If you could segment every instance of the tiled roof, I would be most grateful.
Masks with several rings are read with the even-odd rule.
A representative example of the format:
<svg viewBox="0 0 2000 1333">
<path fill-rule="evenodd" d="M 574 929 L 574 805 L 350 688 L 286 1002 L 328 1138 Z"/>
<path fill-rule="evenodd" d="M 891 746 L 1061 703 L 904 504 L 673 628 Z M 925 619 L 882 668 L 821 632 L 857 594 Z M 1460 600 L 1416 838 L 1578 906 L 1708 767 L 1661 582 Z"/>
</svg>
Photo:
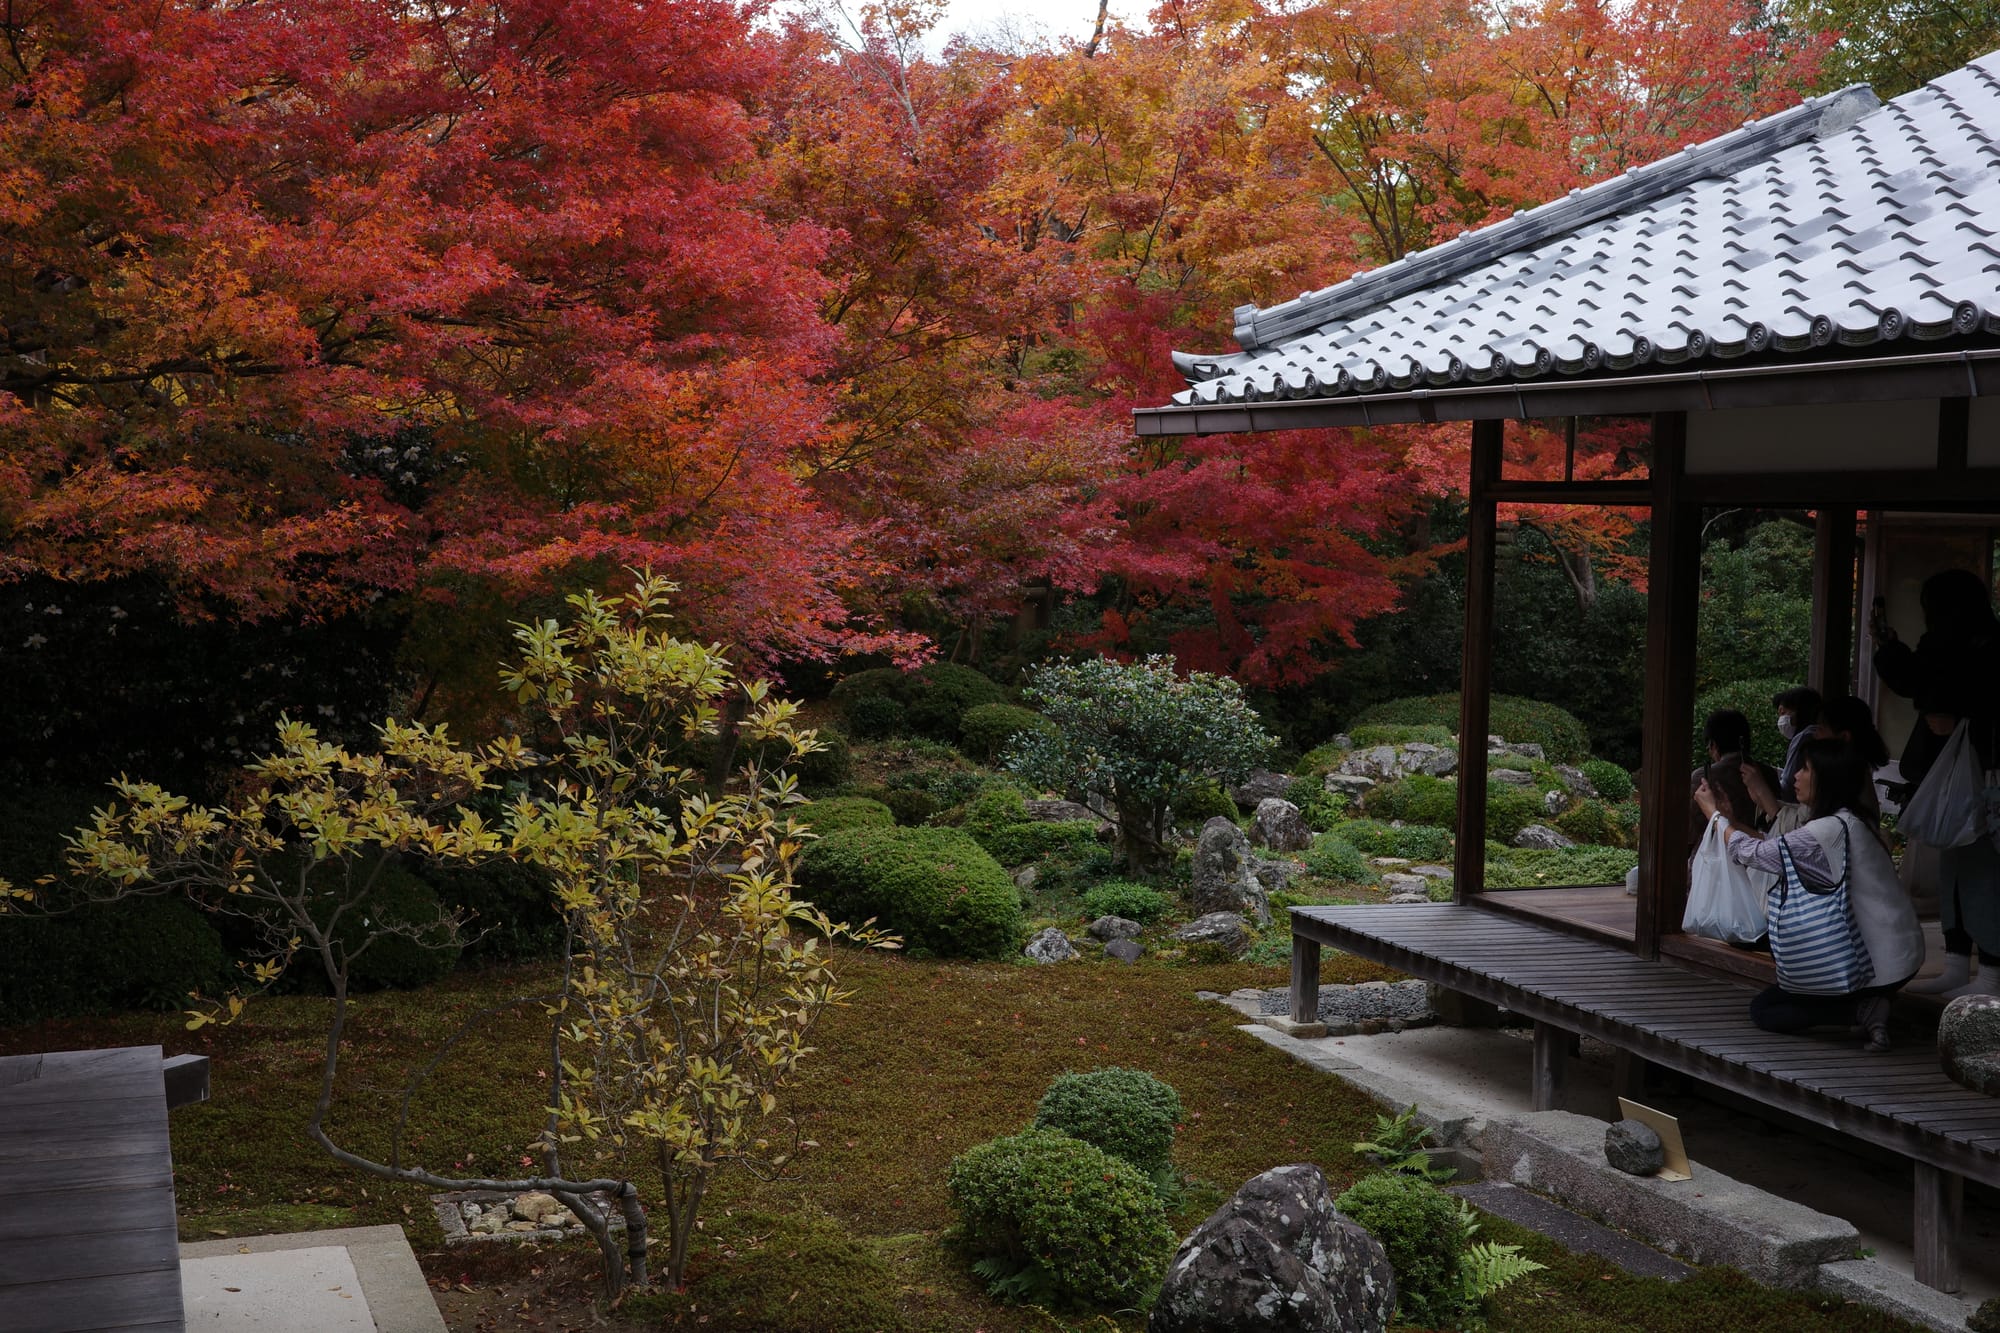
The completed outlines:
<svg viewBox="0 0 2000 1333">
<path fill-rule="evenodd" d="M 1312 399 L 1505 379 L 1517 381 L 1908 339 L 2000 334 L 2000 51 L 1885 105 L 1863 86 L 1819 98 L 1632 172 L 1331 287 L 1274 307 L 1238 309 L 1236 336 L 1244 351 L 1226 356 L 1174 355 L 1192 387 L 1175 398 L 1181 404 Z"/>
</svg>

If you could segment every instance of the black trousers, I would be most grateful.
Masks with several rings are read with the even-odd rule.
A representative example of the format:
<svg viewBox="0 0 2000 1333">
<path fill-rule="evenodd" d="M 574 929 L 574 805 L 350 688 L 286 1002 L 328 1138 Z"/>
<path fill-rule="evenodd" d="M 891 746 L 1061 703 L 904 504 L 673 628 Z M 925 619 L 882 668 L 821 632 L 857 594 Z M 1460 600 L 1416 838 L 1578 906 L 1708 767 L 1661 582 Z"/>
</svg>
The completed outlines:
<svg viewBox="0 0 2000 1333">
<path fill-rule="evenodd" d="M 1874 997 L 1891 995 L 1907 984 L 1911 977 L 1906 977 L 1892 984 L 1868 987 L 1845 995 L 1823 996 L 1793 994 L 1775 985 L 1753 996 L 1750 1005 L 1750 1018 L 1762 1030 L 1791 1034 L 1822 1026 L 1848 1027 L 1855 1025 L 1860 1002 Z"/>
</svg>

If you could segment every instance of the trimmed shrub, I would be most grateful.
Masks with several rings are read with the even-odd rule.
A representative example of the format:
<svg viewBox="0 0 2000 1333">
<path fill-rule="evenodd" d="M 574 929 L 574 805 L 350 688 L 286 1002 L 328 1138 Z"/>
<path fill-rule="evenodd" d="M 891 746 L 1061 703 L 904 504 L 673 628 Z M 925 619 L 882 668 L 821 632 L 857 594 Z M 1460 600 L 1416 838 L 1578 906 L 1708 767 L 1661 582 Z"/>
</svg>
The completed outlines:
<svg viewBox="0 0 2000 1333">
<path fill-rule="evenodd" d="M 988 703 L 969 708 L 960 722 L 960 748 L 971 757 L 988 764 L 997 759 L 1016 735 L 1029 731 L 1053 732 L 1055 726 L 1040 714 L 1024 707 L 1003 703 Z"/>
<path fill-rule="evenodd" d="M 1491 697 L 1489 730 L 1511 742 L 1529 742 L 1541 745 L 1551 762 L 1575 763 L 1589 756 L 1589 732 L 1578 719 L 1560 707 L 1514 696 L 1496 694 Z M 1451 693 L 1391 700 L 1366 709 L 1355 721 L 1356 731 L 1369 724 L 1433 725 L 1454 733 L 1459 723 L 1460 695 Z"/>
<path fill-rule="evenodd" d="M 892 667 L 865 670 L 849 675 L 836 684 L 830 693 L 831 701 L 845 711 L 858 701 L 865 698 L 886 698 L 901 703 L 907 698 L 907 673 Z"/>
<path fill-rule="evenodd" d="M 1445 746 L 1455 746 L 1455 727 L 1436 724 L 1394 724 L 1372 723 L 1354 726 L 1350 734 L 1356 748 L 1417 743 Z"/>
<path fill-rule="evenodd" d="M 964 714 L 978 706 L 1006 703 L 1006 694 L 1000 685 L 973 668 L 953 663 L 933 662 L 909 676 L 906 687 L 906 710 L 910 727 L 919 733 L 937 740 L 955 743 L 960 739 Z"/>
<path fill-rule="evenodd" d="M 1172 905 L 1169 898 L 1153 887 L 1129 881 L 1113 880 L 1093 886 L 1082 895 L 1082 905 L 1086 914 L 1093 918 L 1107 915 L 1120 917 L 1150 925 L 1164 917 Z"/>
<path fill-rule="evenodd" d="M 1040 1102 L 1031 1128 L 1050 1130 L 1076 1138 L 1132 1165 L 1151 1181 L 1171 1181 L 1171 1153 L 1175 1131 L 1183 1116 L 1182 1103 L 1172 1086 L 1143 1071 L 1110 1066 L 1086 1073 L 1066 1073 L 1053 1081 Z"/>
<path fill-rule="evenodd" d="M 467 923 L 463 958 L 503 963 L 522 962 L 560 955 L 565 937 L 564 923 L 548 874 L 539 867 L 508 857 L 499 857 L 477 866 L 425 865 L 417 870 L 444 907 L 460 914 Z"/>
<path fill-rule="evenodd" d="M 1033 1129 L 974 1147 L 953 1162 L 948 1179 L 949 1195 L 960 1219 L 956 1236 L 993 1295 L 1007 1300 L 1062 1306 L 1129 1307 L 1143 1305 L 1163 1276 L 1177 1244 L 1155 1189 L 1135 1167 L 1079 1139 L 1050 1131 Z"/>
<path fill-rule="evenodd" d="M 1298 777 L 1321 777 L 1336 768 L 1348 752 L 1344 747 L 1337 746 L 1329 742 L 1318 746 L 1308 751 L 1293 765 L 1291 772 Z"/>
<path fill-rule="evenodd" d="M 1173 805 L 1173 817 L 1176 824 L 1183 826 L 1198 826 L 1219 815 L 1234 822 L 1241 820 L 1241 811 L 1226 790 L 1212 780 L 1202 779 L 1192 784 Z"/>
<path fill-rule="evenodd" d="M 937 795 L 921 788 L 906 787 L 887 789 L 880 800 L 890 811 L 896 823 L 908 826 L 922 825 L 942 807 Z"/>
<path fill-rule="evenodd" d="M 221 937 L 203 914 L 182 899 L 145 895 L 120 902 L 91 904 L 50 917 L 0 916 L 0 1023 L 23 1023 L 135 1008 L 169 1011 L 185 1007 L 191 992 L 213 995 L 229 986 L 233 974 Z"/>
<path fill-rule="evenodd" d="M 1028 821 L 1024 794 L 1017 787 L 996 783 L 979 791 L 965 806 L 958 827 L 983 845 L 1002 829 Z"/>
<path fill-rule="evenodd" d="M 842 830 L 809 845 L 800 861 L 799 882 L 803 894 L 832 917 L 858 924 L 868 918 L 901 937 L 907 947 L 943 956 L 994 958 L 1010 956 L 1020 947 L 1024 933 L 1018 891 L 1001 866 L 973 839 L 958 829 L 861 827 Z"/>
<path fill-rule="evenodd" d="M 361 947 L 369 930 L 387 922 L 424 928 L 416 937 L 394 934 L 377 937 L 350 965 L 350 985 L 356 990 L 413 989 L 440 981 L 454 969 L 462 950 L 444 926 L 435 925 L 446 910 L 437 892 L 428 883 L 400 865 L 385 866 L 359 913 L 351 911 L 342 917 L 332 934 L 349 951 Z M 302 972 L 316 972 L 310 965 Z"/>
<path fill-rule="evenodd" d="M 1489 836 L 1508 843 L 1527 825 L 1545 821 L 1547 817 L 1539 790 L 1503 784 L 1489 784 L 1487 801 L 1487 828 Z"/>
<path fill-rule="evenodd" d="M 909 727 L 905 707 L 896 699 L 880 695 L 864 695 L 847 706 L 843 713 L 848 729 L 855 737 L 866 739 L 883 739 L 903 733 Z"/>
<path fill-rule="evenodd" d="M 1454 781 L 1418 774 L 1379 785 L 1366 795 L 1365 806 L 1372 817 L 1443 828 L 1456 826 L 1457 785 Z M 1489 835 L 1501 841 L 1510 841 L 1522 828 L 1546 818 L 1538 790 L 1489 781 L 1487 796 L 1487 819 Z"/>
<path fill-rule="evenodd" d="M 1321 832 L 1330 830 L 1345 817 L 1350 801 L 1345 793 L 1329 791 L 1319 777 L 1295 777 L 1288 786 L 1285 798 L 1298 808 L 1308 827 Z"/>
<path fill-rule="evenodd" d="M 1033 821 L 1005 826 L 992 834 L 984 844 L 991 855 L 1004 866 L 1020 866 L 1059 854 L 1080 854 L 1098 846 L 1096 822 L 1092 821 Z"/>
<path fill-rule="evenodd" d="M 897 821 L 890 807 L 882 801 L 860 796 L 847 796 L 822 799 L 796 807 L 792 812 L 793 818 L 809 826 L 811 831 L 823 837 L 846 829 L 860 827 L 892 827 Z"/>
<path fill-rule="evenodd" d="M 1550 850 L 1512 848 L 1489 843 L 1485 871 L 1486 886 L 1494 889 L 1623 884 L 1626 873 L 1637 863 L 1634 851 L 1604 847 L 1584 847 Z"/>
<path fill-rule="evenodd" d="M 1463 1206 L 1422 1176 L 1398 1172 L 1384 1172 L 1364 1177 L 1336 1201 L 1337 1209 L 1370 1232 L 1382 1244 L 1394 1270 L 1399 1323 L 1426 1328 L 1456 1328 L 1470 1310 L 1460 1266 L 1471 1235 Z"/>
<path fill-rule="evenodd" d="M 1623 846 L 1625 839 L 1624 831 L 1612 808 L 1602 801 L 1585 798 L 1552 820 L 1554 827 L 1578 843 L 1610 847 Z"/>
<path fill-rule="evenodd" d="M 1589 759 L 1580 764 L 1580 768 L 1601 797 L 1608 802 L 1615 804 L 1630 799 L 1635 790 L 1633 775 L 1618 765 L 1605 760 Z"/>
<path fill-rule="evenodd" d="M 1336 836 L 1330 835 L 1317 838 L 1299 858 L 1312 873 L 1326 878 L 1355 883 L 1371 883 L 1377 878 L 1363 851 Z"/>
<path fill-rule="evenodd" d="M 1776 766 L 1781 765 L 1789 744 L 1775 728 L 1776 708 L 1771 702 L 1773 695 L 1802 682 L 1780 678 L 1764 678 L 1738 681 L 1722 685 L 1701 694 L 1696 702 L 1694 713 L 1695 734 L 1692 738 L 1691 763 L 1696 766 L 1707 762 L 1706 747 L 1700 736 L 1700 729 L 1711 712 L 1733 708 L 1746 716 L 1751 730 L 1752 758 Z"/>
<path fill-rule="evenodd" d="M 840 729 L 831 725 L 821 725 L 813 729 L 822 748 L 802 757 L 793 767 L 802 791 L 816 794 L 835 790 L 848 782 L 852 773 L 852 751 L 848 736 Z"/>
<path fill-rule="evenodd" d="M 1332 837 L 1348 843 L 1369 856 L 1401 857 L 1419 861 L 1446 862 L 1451 856 L 1452 835 L 1447 829 L 1419 825 L 1396 827 L 1375 819 L 1358 819 L 1342 822 L 1331 831 Z"/>
</svg>

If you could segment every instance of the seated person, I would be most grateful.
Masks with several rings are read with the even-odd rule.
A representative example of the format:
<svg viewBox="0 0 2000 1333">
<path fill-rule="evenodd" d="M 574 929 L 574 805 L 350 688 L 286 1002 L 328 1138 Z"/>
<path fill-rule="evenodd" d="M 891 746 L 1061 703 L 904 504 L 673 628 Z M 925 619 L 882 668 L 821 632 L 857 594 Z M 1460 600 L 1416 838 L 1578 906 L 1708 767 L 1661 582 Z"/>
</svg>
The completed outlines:
<svg viewBox="0 0 2000 1333">
<path fill-rule="evenodd" d="M 1738 768 L 1747 763 L 1755 767 L 1773 789 L 1777 786 L 1778 773 L 1767 765 L 1750 760 L 1751 745 L 1750 726 L 1745 715 L 1736 709 L 1713 711 L 1704 722 L 1702 736 L 1710 763 L 1692 770 L 1690 781 L 1690 794 L 1700 785 L 1711 768 L 1726 755 L 1735 756 Z M 1690 799 L 1690 855 L 1700 840 L 1708 819 Z M 1745 822 L 1758 823 L 1754 804 L 1735 807 Z"/>
<path fill-rule="evenodd" d="M 1822 697 L 1810 687 L 1800 686 L 1781 691 L 1772 697 L 1772 703 L 1778 709 L 1777 728 L 1788 744 L 1787 754 L 1779 775 L 1777 790 L 1784 801 L 1798 800 L 1793 779 L 1801 761 L 1804 745 L 1810 740 L 1822 707 Z"/>
<path fill-rule="evenodd" d="M 1749 1011 L 1755 1025 L 1767 1031 L 1795 1033 L 1817 1026 L 1859 1025 L 1866 1033 L 1866 1051 L 1889 1050 L 1889 997 L 1914 976 L 1924 957 L 1924 938 L 1910 899 L 1902 887 L 1889 851 L 1876 826 L 1858 811 L 1861 790 L 1871 775 L 1866 761 L 1848 745 L 1814 738 L 1803 748 L 1796 784 L 1803 809 L 1794 832 L 1765 834 L 1730 817 L 1729 852 L 1740 865 L 1782 877 L 1781 842 L 1807 890 L 1825 890 L 1846 882 L 1851 910 L 1872 971 L 1868 983 L 1847 994 L 1830 996 L 1796 994 L 1774 985 L 1753 998 Z M 1708 816 L 1721 810 L 1716 794 L 1704 785 L 1695 797 Z"/>
</svg>

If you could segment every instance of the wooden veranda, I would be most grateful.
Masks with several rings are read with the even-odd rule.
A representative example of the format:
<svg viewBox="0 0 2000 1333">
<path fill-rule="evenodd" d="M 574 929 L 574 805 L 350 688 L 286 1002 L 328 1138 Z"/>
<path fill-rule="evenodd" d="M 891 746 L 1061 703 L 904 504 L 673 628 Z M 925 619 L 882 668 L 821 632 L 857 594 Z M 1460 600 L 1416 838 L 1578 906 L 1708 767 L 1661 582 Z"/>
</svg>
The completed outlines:
<svg viewBox="0 0 2000 1333">
<path fill-rule="evenodd" d="M 1687 820 L 1704 511 L 1725 508 L 1810 510 L 1814 517 L 1812 685 L 1826 695 L 1847 693 L 1856 661 L 1856 535 L 1863 516 L 2000 513 L 2000 159 L 2000 52 L 1885 106 L 1865 88 L 1846 89 L 1292 302 L 1235 312 L 1239 353 L 1175 355 L 1190 385 L 1173 403 L 1134 414 L 1142 436 L 1470 422 L 1469 518 L 1453 904 L 1425 907 L 1294 909 L 1293 1022 L 1315 1022 L 1319 948 L 1344 948 L 1534 1018 L 1538 1104 L 1551 1105 L 1567 1033 L 1590 1033 L 1622 1051 L 1900 1154 L 1916 1165 L 1919 1280 L 1954 1288 L 1953 1236 L 1964 1181 L 2000 1187 L 2000 1103 L 1949 1084 L 1929 1048 L 1870 1056 L 1848 1044 L 1757 1032 L 1748 1022 L 1746 985 L 1768 980 L 1768 962 L 1682 935 L 1689 853 Z M 1642 509 L 1650 534 L 1637 898 L 1628 921 L 1601 892 L 1485 891 L 1486 802 L 1497 544 L 1504 508 L 1519 505 Z M 1642 463 L 1579 469 L 1581 420 L 1643 422 Z M 1555 472 L 1508 448 L 1515 422 L 1562 426 L 1569 447 Z"/>
</svg>

